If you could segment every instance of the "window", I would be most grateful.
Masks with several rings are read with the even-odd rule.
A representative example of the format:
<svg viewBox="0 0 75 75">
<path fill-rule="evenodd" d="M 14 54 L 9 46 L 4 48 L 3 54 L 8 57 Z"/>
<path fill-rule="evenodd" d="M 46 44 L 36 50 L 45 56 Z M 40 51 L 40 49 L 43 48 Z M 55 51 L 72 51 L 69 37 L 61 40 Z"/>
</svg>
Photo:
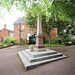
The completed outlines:
<svg viewBox="0 0 75 75">
<path fill-rule="evenodd" d="M 24 29 L 24 25 L 22 25 L 22 29 Z"/>
<path fill-rule="evenodd" d="M 15 26 L 18 27 L 18 26 L 19 25 Z"/>
<path fill-rule="evenodd" d="M 27 33 L 27 40 L 29 40 L 30 34 L 31 33 Z"/>
</svg>

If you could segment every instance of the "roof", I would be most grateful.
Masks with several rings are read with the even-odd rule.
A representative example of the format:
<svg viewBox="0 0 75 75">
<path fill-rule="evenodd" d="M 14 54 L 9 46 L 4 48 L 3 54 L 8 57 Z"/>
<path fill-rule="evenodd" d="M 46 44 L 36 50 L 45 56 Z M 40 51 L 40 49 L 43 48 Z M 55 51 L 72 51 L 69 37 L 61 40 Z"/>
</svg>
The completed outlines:
<svg viewBox="0 0 75 75">
<path fill-rule="evenodd" d="M 13 34 L 14 31 L 8 29 L 4 29 L 8 31 L 8 32 L 12 32 Z M 5 30 L 3 29 L 1 30 L 0 31 Z"/>
<path fill-rule="evenodd" d="M 6 30 L 10 32 L 14 32 L 14 31 L 7 29 Z"/>
<path fill-rule="evenodd" d="M 13 23 L 14 25 L 19 24 L 25 24 L 23 18 L 19 18 Z"/>
</svg>

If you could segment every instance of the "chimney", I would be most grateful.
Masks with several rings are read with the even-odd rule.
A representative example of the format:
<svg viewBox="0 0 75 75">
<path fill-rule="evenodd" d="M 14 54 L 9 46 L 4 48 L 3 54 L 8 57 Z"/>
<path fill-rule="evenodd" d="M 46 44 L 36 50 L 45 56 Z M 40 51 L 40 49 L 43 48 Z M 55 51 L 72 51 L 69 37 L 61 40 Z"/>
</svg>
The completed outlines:
<svg viewBox="0 0 75 75">
<path fill-rule="evenodd" d="M 6 24 L 4 24 L 4 29 L 6 29 Z"/>
</svg>

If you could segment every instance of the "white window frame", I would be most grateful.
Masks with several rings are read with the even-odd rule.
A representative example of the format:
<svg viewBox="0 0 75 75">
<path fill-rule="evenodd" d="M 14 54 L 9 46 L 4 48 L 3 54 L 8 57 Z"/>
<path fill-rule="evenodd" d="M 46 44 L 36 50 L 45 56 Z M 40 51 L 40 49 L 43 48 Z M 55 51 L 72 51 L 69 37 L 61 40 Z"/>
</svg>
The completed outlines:
<svg viewBox="0 0 75 75">
<path fill-rule="evenodd" d="M 22 29 L 24 29 L 24 25 L 22 25 Z"/>
<path fill-rule="evenodd" d="M 31 34 L 29 33 L 27 33 L 27 39 L 28 41 Z"/>
</svg>

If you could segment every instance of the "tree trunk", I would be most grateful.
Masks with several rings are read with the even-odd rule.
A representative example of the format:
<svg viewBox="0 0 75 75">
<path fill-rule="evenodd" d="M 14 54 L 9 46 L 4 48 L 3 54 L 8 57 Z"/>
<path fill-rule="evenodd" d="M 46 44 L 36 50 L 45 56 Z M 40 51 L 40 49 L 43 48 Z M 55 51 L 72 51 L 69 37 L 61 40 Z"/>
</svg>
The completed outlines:
<svg viewBox="0 0 75 75">
<path fill-rule="evenodd" d="M 51 44 L 51 41 L 50 34 L 48 34 L 49 38 L 49 44 Z"/>
</svg>

